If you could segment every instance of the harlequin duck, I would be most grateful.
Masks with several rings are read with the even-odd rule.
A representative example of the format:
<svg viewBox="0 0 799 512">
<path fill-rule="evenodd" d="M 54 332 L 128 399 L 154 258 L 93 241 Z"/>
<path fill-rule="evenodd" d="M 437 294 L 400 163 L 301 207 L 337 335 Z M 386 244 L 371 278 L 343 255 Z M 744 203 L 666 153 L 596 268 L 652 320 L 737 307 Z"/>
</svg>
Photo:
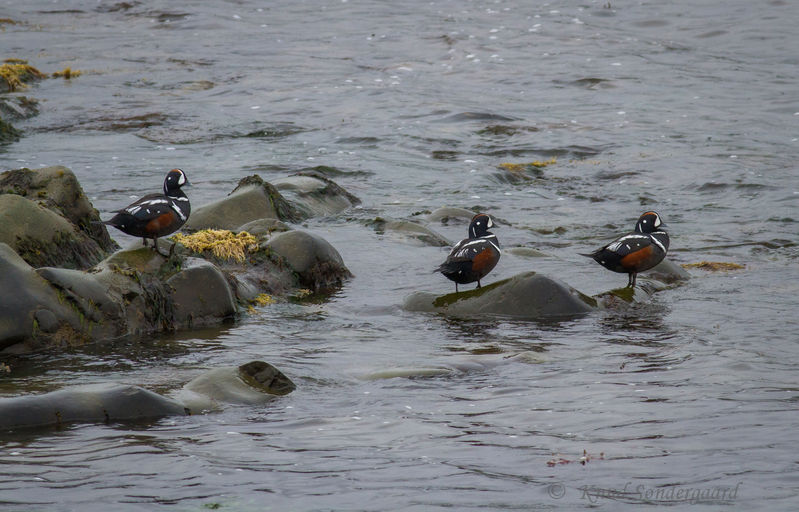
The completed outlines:
<svg viewBox="0 0 799 512">
<path fill-rule="evenodd" d="M 665 226 L 656 212 L 650 211 L 645 213 L 639 218 L 634 231 L 620 237 L 603 247 L 589 254 L 581 254 L 593 259 L 604 267 L 615 272 L 630 274 L 627 287 L 635 287 L 637 273 L 650 269 L 662 261 L 666 255 L 669 245 L 669 235 L 661 229 Z"/>
<path fill-rule="evenodd" d="M 158 253 L 157 239 L 177 231 L 187 220 L 190 214 L 190 203 L 188 198 L 180 188 L 185 185 L 189 185 L 186 175 L 181 169 L 173 169 L 168 172 L 164 181 L 163 194 L 149 194 L 139 199 L 123 209 L 116 211 L 116 215 L 103 223 L 112 226 L 127 234 L 143 238 L 143 243 L 147 247 L 147 239 L 153 239 L 153 247 Z"/>
<path fill-rule="evenodd" d="M 437 270 L 456 284 L 456 294 L 458 290 L 458 284 L 464 284 L 477 281 L 477 288 L 481 287 L 480 280 L 485 276 L 495 267 L 501 256 L 500 246 L 497 237 L 487 230 L 494 227 L 492 219 L 486 214 L 481 213 L 474 216 L 471 221 L 469 228 L 469 238 L 462 240 L 454 246 L 444 263 L 439 266 Z"/>
</svg>

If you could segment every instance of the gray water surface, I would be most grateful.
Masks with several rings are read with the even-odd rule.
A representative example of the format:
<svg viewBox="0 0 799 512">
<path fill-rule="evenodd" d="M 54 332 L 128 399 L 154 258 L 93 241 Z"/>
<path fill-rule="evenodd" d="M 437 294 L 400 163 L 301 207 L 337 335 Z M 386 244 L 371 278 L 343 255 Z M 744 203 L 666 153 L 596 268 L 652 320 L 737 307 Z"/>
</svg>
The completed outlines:
<svg viewBox="0 0 799 512">
<path fill-rule="evenodd" d="M 797 295 L 799 291 L 797 139 L 799 135 L 799 3 L 788 1 L 433 1 L 128 2 L 61 0 L 0 3 L 0 16 L 18 23 L 0 25 L 3 57 L 24 58 L 46 73 L 70 67 L 84 73 L 74 80 L 46 80 L 21 93 L 40 100 L 40 115 L 15 124 L 26 136 L 0 149 L 0 169 L 62 165 L 72 169 L 102 216 L 161 185 L 166 170 L 180 166 L 195 185 L 188 191 L 195 208 L 229 193 L 241 177 L 256 173 L 269 180 L 318 164 L 338 168 L 334 180 L 364 201 L 360 208 L 298 226 L 327 238 L 356 276 L 325 303 L 269 305 L 224 328 L 14 358 L 0 384 L 3 396 L 40 392 L 74 384 L 119 381 L 167 393 L 208 369 L 261 359 L 276 365 L 297 383 L 298 391 L 262 407 L 231 407 L 220 413 L 132 425 L 77 425 L 55 432 L 0 437 L 0 507 L 10 510 L 431 510 L 632 509 L 674 505 L 670 510 L 795 510 L 799 504 Z M 744 270 L 716 273 L 693 270 L 693 279 L 625 312 L 603 312 L 563 322 L 537 323 L 488 318 L 460 321 L 402 311 L 402 299 L 414 291 L 453 292 L 452 283 L 432 272 L 448 249 L 426 246 L 368 227 L 374 217 L 414 219 L 445 204 L 492 213 L 503 247 L 532 247 L 550 256 L 530 259 L 507 251 L 486 283 L 532 269 L 559 278 L 590 295 L 623 285 L 627 280 L 579 256 L 631 228 L 641 211 L 657 209 L 671 228 L 671 258 L 679 263 L 722 261 L 746 265 Z M 362 377 L 394 368 L 454 368 L 447 376 L 369 380 Z M 498 165 L 554 159 L 557 163 L 519 178 Z M 465 224 L 431 225 L 453 242 L 467 235 Z M 113 232 L 122 245 L 133 240 Z"/>
</svg>

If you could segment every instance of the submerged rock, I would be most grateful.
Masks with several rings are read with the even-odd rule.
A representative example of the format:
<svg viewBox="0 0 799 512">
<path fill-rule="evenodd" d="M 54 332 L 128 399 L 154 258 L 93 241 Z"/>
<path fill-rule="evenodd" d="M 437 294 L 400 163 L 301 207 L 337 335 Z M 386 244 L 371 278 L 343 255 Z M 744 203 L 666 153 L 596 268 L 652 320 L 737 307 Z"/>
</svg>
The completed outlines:
<svg viewBox="0 0 799 512">
<path fill-rule="evenodd" d="M 378 234 L 386 234 L 402 240 L 407 240 L 429 246 L 440 247 L 447 247 L 453 245 L 450 241 L 435 231 L 423 225 L 411 221 L 376 218 L 370 224 Z"/>
<path fill-rule="evenodd" d="M 431 222 L 438 222 L 445 224 L 452 220 L 464 221 L 469 222 L 474 217 L 475 212 L 466 209 L 454 207 L 441 207 L 427 215 L 427 220 Z"/>
<path fill-rule="evenodd" d="M 296 385 L 282 372 L 270 364 L 260 361 L 253 361 L 238 367 L 222 368 L 209 371 L 189 382 L 175 396 L 188 406 L 192 411 L 197 412 L 219 409 L 222 404 L 233 404 L 256 405 L 267 402 L 278 396 L 283 396 L 290 393 L 296 389 Z"/>
<path fill-rule="evenodd" d="M 482 317 L 486 315 L 535 320 L 540 319 L 563 318 L 583 315 L 596 309 L 597 305 L 595 300 L 552 278 L 533 272 L 528 272 L 472 290 L 439 296 L 426 292 L 416 292 L 405 299 L 404 308 L 410 311 L 437 313 L 457 317 Z"/>
<path fill-rule="evenodd" d="M 76 422 L 96 422 L 105 423 L 150 420 L 167 416 L 196 414 L 203 411 L 219 409 L 224 404 L 261 404 L 294 391 L 296 387 L 292 381 L 274 366 L 261 361 L 253 361 L 237 367 L 211 370 L 193 380 L 176 393 L 177 399 L 166 397 L 137 386 L 113 384 L 99 384 L 70 387 L 39 395 L 0 398 L 0 430 L 5 431 L 40 427 L 57 427 Z"/>
<path fill-rule="evenodd" d="M 83 422 L 97 422 L 106 423 L 152 419 L 173 415 L 185 415 L 190 413 L 183 404 L 137 386 L 113 384 L 97 384 L 71 387 L 45 394 L 7 398 L 0 398 L 0 429 L 7 431 L 15 429 L 41 427 L 59 427 L 68 423 Z"/>
</svg>

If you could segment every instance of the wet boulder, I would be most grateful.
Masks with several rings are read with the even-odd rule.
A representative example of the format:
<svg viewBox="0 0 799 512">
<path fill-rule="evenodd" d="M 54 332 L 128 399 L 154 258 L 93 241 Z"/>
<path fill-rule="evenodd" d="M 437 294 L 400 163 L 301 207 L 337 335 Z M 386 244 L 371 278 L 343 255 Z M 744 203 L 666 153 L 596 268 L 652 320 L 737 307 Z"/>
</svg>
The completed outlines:
<svg viewBox="0 0 799 512">
<path fill-rule="evenodd" d="M 87 268 L 104 258 L 105 253 L 99 245 L 78 229 L 65 218 L 35 202 L 15 194 L 0 194 L 0 241 L 9 245 L 27 262 L 33 266 L 54 266 L 76 268 Z"/>
<path fill-rule="evenodd" d="M 38 203 L 68 220 L 76 229 L 97 246 L 100 256 L 93 263 L 103 258 L 107 253 L 118 249 L 118 245 L 111 239 L 105 226 L 100 223 L 99 213 L 93 206 L 84 192 L 73 172 L 62 165 L 35 169 L 17 169 L 0 174 L 0 193 L 10 193 L 20 195 Z M 86 243 L 86 239 L 81 239 L 81 243 Z M 79 268 L 87 268 L 90 264 Z"/>
<path fill-rule="evenodd" d="M 255 175 L 242 179 L 234 190 L 227 197 L 195 209 L 185 225 L 185 229 L 190 230 L 213 229 L 225 229 L 232 230 L 244 224 L 258 219 L 269 218 L 293 222 L 298 221 L 306 217 L 293 204 L 286 200 L 274 186 L 264 181 L 259 176 Z"/>
<path fill-rule="evenodd" d="M 175 327 L 194 327 L 218 324 L 225 320 L 234 318 L 237 309 L 232 290 L 225 276 L 217 266 L 203 259 L 190 257 L 185 260 L 180 271 L 166 280 L 166 284 L 170 289 L 170 297 L 173 303 L 172 308 L 172 316 Z"/>
<path fill-rule="evenodd" d="M 20 352 L 52 345 L 72 345 L 86 340 L 83 330 L 84 323 L 78 310 L 41 276 L 5 243 L 0 243 L 0 288 L 3 292 L 0 296 L 0 351 Z"/>
<path fill-rule="evenodd" d="M 192 380 L 176 393 L 176 397 L 194 412 L 198 412 L 218 409 L 224 404 L 233 404 L 256 405 L 265 403 L 278 396 L 282 396 L 290 393 L 296 389 L 296 385 L 282 372 L 270 364 L 262 361 L 253 361 L 237 367 L 228 367 L 211 370 Z"/>
<path fill-rule="evenodd" d="M 419 245 L 439 247 L 447 247 L 453 245 L 448 239 L 431 229 L 421 224 L 411 221 L 403 220 L 386 219 L 379 217 L 369 223 L 378 234 L 389 236 L 403 242 L 409 242 Z"/>
<path fill-rule="evenodd" d="M 60 426 L 77 422 L 94 422 L 107 423 L 153 419 L 173 415 L 185 415 L 190 413 L 182 403 L 137 386 L 113 384 L 96 384 L 71 387 L 43 394 L 0 399 L 0 429 L 6 431 L 27 428 Z"/>
<path fill-rule="evenodd" d="M 496 316 L 530 320 L 568 318 L 583 315 L 597 309 L 596 301 L 561 282 L 544 275 L 533 272 L 526 272 L 507 279 L 486 285 L 481 288 L 438 296 L 427 292 L 415 292 L 405 299 L 404 306 L 405 310 L 443 314 L 447 316 L 468 318 L 475 317 Z"/>
<path fill-rule="evenodd" d="M 669 284 L 690 279 L 690 273 L 681 266 L 666 258 L 657 265 L 651 269 L 639 275 L 641 277 L 655 279 Z"/>
<path fill-rule="evenodd" d="M 346 210 L 360 203 L 359 199 L 319 172 L 315 171 L 301 171 L 286 177 L 271 181 L 272 183 L 282 194 L 291 199 L 298 208 L 303 211 L 306 217 L 322 216 L 335 214 Z"/>
<path fill-rule="evenodd" d="M 57 427 L 76 422 L 88 422 L 107 423 L 152 420 L 168 416 L 196 414 L 201 412 L 220 409 L 224 404 L 259 405 L 296 390 L 295 384 L 276 367 L 262 361 L 252 361 L 238 367 L 222 368 L 211 370 L 194 379 L 170 397 L 164 396 L 134 385 L 123 385 L 111 383 L 74 386 L 42 394 L 4 398 L 0 398 L 0 431 L 10 431 L 29 428 Z"/>
<path fill-rule="evenodd" d="M 346 279 L 353 277 L 345 265 L 338 251 L 327 241 L 316 235 L 301 231 L 289 231 L 272 236 L 263 246 L 269 253 L 273 259 L 289 267 L 296 275 L 300 285 L 314 292 L 321 292 L 340 287 Z"/>
</svg>

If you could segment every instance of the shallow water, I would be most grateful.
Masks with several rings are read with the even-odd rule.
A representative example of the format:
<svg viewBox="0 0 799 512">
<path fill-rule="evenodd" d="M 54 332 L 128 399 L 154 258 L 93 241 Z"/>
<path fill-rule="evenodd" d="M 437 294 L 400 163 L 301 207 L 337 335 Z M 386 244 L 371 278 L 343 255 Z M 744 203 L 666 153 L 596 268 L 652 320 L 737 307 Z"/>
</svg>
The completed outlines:
<svg viewBox="0 0 799 512">
<path fill-rule="evenodd" d="M 103 216 L 131 199 L 160 187 L 165 170 L 181 166 L 194 184 L 188 195 L 196 207 L 230 192 L 240 178 L 257 172 L 267 181 L 318 164 L 337 168 L 336 182 L 363 199 L 363 206 L 336 217 L 310 220 L 301 226 L 330 240 L 356 277 L 324 304 L 272 304 L 230 326 L 8 360 L 13 372 L 0 380 L 2 395 L 41 392 L 70 384 L 121 381 L 169 393 L 204 370 L 260 358 L 277 366 L 298 383 L 298 390 L 263 407 L 230 407 L 223 412 L 136 425 L 76 425 L 57 432 L 5 435 L 0 441 L 0 505 L 13 510 L 151 510 L 163 504 L 177 511 L 216 507 L 229 510 L 637 509 L 668 504 L 693 510 L 697 500 L 718 509 L 796 510 L 797 502 L 797 339 L 797 151 L 799 134 L 797 5 L 792 2 L 590 2 L 453 1 L 388 3 L 372 2 L 90 2 L 62 1 L 2 2 L 0 16 L 20 23 L 1 25 L 0 44 L 6 57 L 19 57 L 48 73 L 69 66 L 84 73 L 73 81 L 47 80 L 23 93 L 40 100 L 40 116 L 15 124 L 27 133 L 19 142 L 0 148 L 0 169 L 68 165 Z M 694 279 L 624 313 L 604 312 L 564 322 L 538 323 L 491 319 L 459 321 L 401 311 L 402 299 L 415 290 L 451 292 L 451 283 L 431 272 L 447 251 L 375 231 L 364 222 L 375 217 L 410 218 L 444 205 L 481 209 L 494 214 L 503 246 L 536 248 L 550 256 L 530 259 L 506 251 L 490 281 L 531 269 L 557 277 L 592 295 L 627 281 L 577 256 L 629 229 L 644 209 L 658 209 L 671 228 L 671 258 L 678 262 L 729 261 L 747 266 L 739 272 L 693 272 Z M 364 379 L 366 375 L 391 369 L 449 367 L 451 374 L 421 378 Z M 556 164 L 520 176 L 498 166 L 556 157 Z M 453 242 L 466 235 L 464 224 L 431 225 Z"/>
</svg>

